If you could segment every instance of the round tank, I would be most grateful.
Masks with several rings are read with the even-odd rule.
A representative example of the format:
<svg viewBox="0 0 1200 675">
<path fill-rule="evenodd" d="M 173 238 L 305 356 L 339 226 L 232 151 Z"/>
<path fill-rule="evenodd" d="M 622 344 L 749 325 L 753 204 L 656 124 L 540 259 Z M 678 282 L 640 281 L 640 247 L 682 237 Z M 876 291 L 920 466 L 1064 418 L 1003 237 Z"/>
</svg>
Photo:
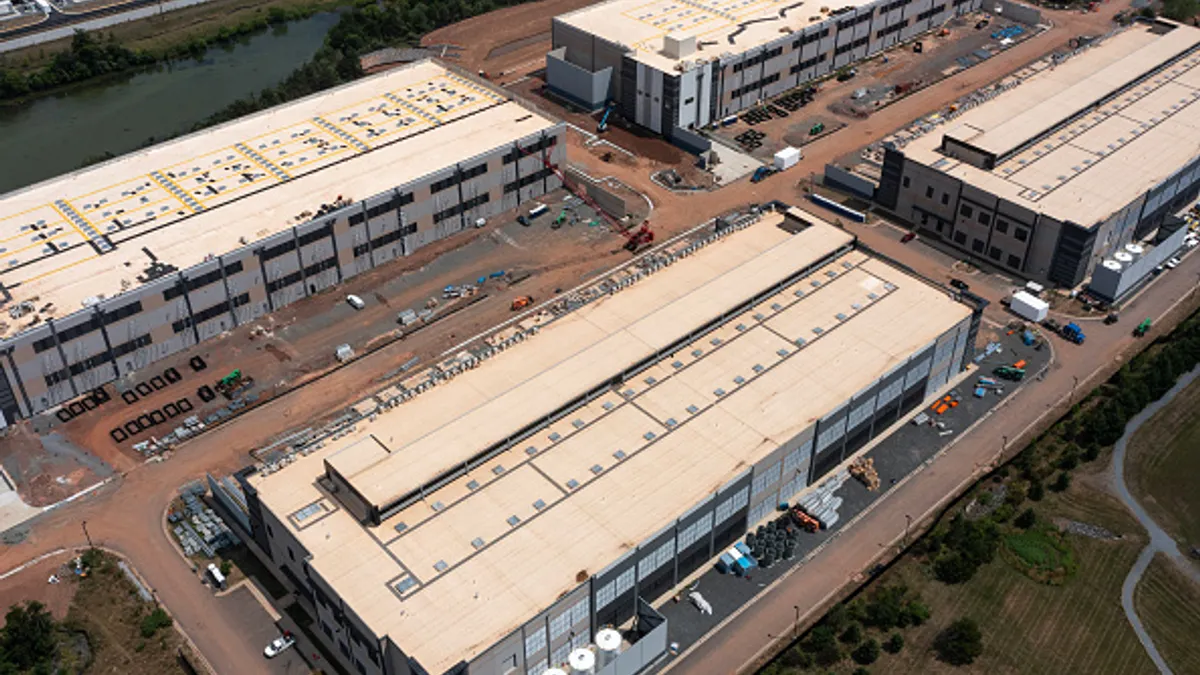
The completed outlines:
<svg viewBox="0 0 1200 675">
<path fill-rule="evenodd" d="M 1121 264 L 1113 260 L 1105 260 L 1102 264 L 1105 268 L 1114 272 L 1120 272 L 1122 268 Z"/>
<path fill-rule="evenodd" d="M 620 652 L 622 644 L 622 639 L 621 635 L 616 629 L 606 628 L 599 631 L 595 637 L 595 643 L 599 652 L 599 667 L 603 668 L 616 659 Z"/>
<path fill-rule="evenodd" d="M 571 668 L 572 675 L 595 675 L 596 657 L 592 651 L 584 648 L 580 648 L 569 653 L 568 662 Z"/>
<path fill-rule="evenodd" d="M 1134 261 L 1134 256 L 1127 252 L 1123 251 L 1119 251 L 1114 254 L 1113 258 L 1119 263 L 1127 265 Z"/>
<path fill-rule="evenodd" d="M 1141 245 L 1134 243 L 1130 243 L 1125 245 L 1125 251 L 1135 257 L 1139 257 L 1144 254 L 1145 250 Z"/>
</svg>

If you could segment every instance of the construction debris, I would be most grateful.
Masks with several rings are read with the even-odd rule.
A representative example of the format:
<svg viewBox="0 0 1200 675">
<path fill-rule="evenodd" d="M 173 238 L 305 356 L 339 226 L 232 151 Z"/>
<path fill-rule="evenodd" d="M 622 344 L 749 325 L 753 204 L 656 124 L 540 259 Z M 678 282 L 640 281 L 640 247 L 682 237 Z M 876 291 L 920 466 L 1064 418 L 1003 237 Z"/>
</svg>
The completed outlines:
<svg viewBox="0 0 1200 675">
<path fill-rule="evenodd" d="M 861 457 L 850 464 L 849 469 L 850 474 L 865 485 L 868 490 L 873 491 L 878 489 L 880 485 L 880 480 L 877 472 L 874 466 L 873 458 L 865 457 Z"/>
</svg>

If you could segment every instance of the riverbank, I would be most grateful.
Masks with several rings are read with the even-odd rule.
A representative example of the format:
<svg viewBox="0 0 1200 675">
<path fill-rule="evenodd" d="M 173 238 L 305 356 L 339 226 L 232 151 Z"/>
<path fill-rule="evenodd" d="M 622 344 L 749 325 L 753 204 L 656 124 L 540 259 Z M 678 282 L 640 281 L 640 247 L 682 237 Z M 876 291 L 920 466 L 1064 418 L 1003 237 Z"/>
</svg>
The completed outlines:
<svg viewBox="0 0 1200 675">
<path fill-rule="evenodd" d="M 270 23 L 302 19 L 322 11 L 329 11 L 352 4 L 350 0 L 211 0 L 202 4 L 179 9 L 146 19 L 115 25 L 101 32 L 106 38 L 130 50 L 165 56 L 174 52 L 185 56 L 192 45 L 204 42 L 217 43 L 222 35 L 231 40 L 265 30 L 272 14 L 278 17 Z M 25 49 L 9 52 L 0 57 L 0 65 L 24 74 L 44 68 L 55 56 L 71 49 L 72 38 L 66 38 Z M 249 27 L 253 30 L 240 30 Z"/>
</svg>

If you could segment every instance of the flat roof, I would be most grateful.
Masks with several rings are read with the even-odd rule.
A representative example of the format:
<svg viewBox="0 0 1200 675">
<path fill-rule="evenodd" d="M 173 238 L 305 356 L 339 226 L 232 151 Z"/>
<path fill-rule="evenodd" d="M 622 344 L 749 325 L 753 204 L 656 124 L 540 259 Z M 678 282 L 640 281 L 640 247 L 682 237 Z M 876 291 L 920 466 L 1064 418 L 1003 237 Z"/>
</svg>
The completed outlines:
<svg viewBox="0 0 1200 675">
<path fill-rule="evenodd" d="M 421 61 L 98 165 L 0 196 L 0 282 L 15 302 L 54 303 L 55 309 L 40 318 L 62 317 L 81 309 L 87 299 L 115 296 L 148 280 L 144 273 L 154 260 L 183 269 L 312 219 L 319 207 L 337 199 L 360 200 L 551 126 L 553 121 L 513 102 L 502 93 L 431 61 Z M 1 331 L 0 338 L 15 334 L 29 324 L 27 317 Z"/>
<path fill-rule="evenodd" d="M 831 18 L 837 10 L 852 9 L 869 4 L 874 0 L 846 0 L 808 5 L 789 0 L 709 0 L 703 3 L 668 0 L 610 0 L 555 17 L 559 21 L 608 41 L 635 50 L 634 59 L 668 72 L 680 61 L 709 60 L 727 55 L 738 54 L 778 39 L 784 32 L 798 32 L 809 26 Z M 663 52 L 667 35 L 695 38 L 697 51 L 681 59 L 676 59 Z"/>
<path fill-rule="evenodd" d="M 969 308 L 922 281 L 850 247 L 852 236 L 804 213 L 811 226 L 793 235 L 778 227 L 784 216 L 771 213 L 758 223 L 710 245 L 614 295 L 599 299 L 546 325 L 540 333 L 427 392 L 271 474 L 251 477 L 263 503 L 282 519 L 313 556 L 310 565 L 375 633 L 385 635 L 432 672 L 440 672 L 485 650 L 580 583 L 579 577 L 595 574 L 913 354 L 971 315 Z M 504 426 L 516 428 L 555 405 L 560 413 L 581 386 L 598 386 L 667 340 L 681 337 L 755 297 L 770 293 L 622 383 L 603 392 L 375 526 L 363 526 L 318 484 L 326 463 L 353 468 L 356 490 L 372 487 L 385 496 L 405 491 L 438 470 L 456 466 L 491 443 Z M 779 289 L 777 285 L 817 262 L 817 269 Z"/>
<path fill-rule="evenodd" d="M 1137 24 L 1056 65 L 1040 61 L 1019 84 L 946 123 L 943 133 L 930 133 L 909 143 L 903 150 L 907 157 L 1030 209 L 1086 227 L 1093 227 L 1200 156 L 1200 30 L 1179 24 Z M 941 153 L 943 138 L 962 142 L 998 158 L 991 171 Z"/>
</svg>

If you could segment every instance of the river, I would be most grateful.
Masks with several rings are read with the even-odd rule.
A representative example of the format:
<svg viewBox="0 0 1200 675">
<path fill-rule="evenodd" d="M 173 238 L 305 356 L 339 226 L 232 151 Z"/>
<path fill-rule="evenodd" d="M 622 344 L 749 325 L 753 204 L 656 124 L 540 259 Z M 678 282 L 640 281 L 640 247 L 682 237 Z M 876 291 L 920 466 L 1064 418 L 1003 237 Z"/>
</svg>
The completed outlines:
<svg viewBox="0 0 1200 675">
<path fill-rule="evenodd" d="M 311 17 L 251 37 L 228 48 L 212 47 L 200 61 L 177 62 L 116 80 L 70 88 L 60 93 L 41 97 L 21 106 L 0 108 L 0 194 L 77 169 L 87 159 L 108 152 L 119 155 L 138 149 L 151 137 L 160 139 L 188 130 L 192 125 L 236 100 L 276 84 L 313 55 L 338 19 L 337 13 L 318 13 Z"/>
</svg>

